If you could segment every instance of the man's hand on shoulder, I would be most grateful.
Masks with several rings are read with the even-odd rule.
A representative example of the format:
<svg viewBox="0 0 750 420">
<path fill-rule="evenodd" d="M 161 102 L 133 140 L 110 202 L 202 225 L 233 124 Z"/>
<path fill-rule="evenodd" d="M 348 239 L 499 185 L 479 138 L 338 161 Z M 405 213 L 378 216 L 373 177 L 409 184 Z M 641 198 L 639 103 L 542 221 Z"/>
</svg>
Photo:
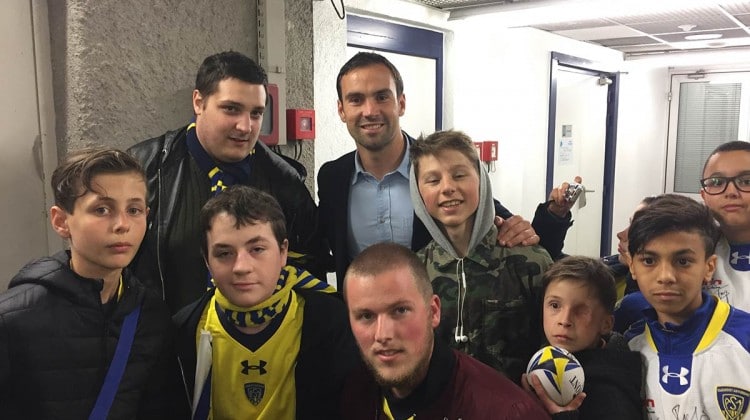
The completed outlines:
<svg viewBox="0 0 750 420">
<path fill-rule="evenodd" d="M 575 201 L 569 201 L 565 199 L 565 194 L 571 183 L 563 182 L 560 186 L 552 189 L 549 195 L 547 208 L 549 212 L 561 218 L 565 217 L 575 203 Z M 581 176 L 576 176 L 574 180 L 575 183 L 580 184 L 582 180 Z"/>
<path fill-rule="evenodd" d="M 508 247 L 521 246 L 527 246 L 539 244 L 540 239 L 531 225 L 531 223 L 519 215 L 515 215 L 507 219 L 503 219 L 496 215 L 494 222 L 498 229 L 498 235 L 497 240 L 499 245 Z"/>
</svg>

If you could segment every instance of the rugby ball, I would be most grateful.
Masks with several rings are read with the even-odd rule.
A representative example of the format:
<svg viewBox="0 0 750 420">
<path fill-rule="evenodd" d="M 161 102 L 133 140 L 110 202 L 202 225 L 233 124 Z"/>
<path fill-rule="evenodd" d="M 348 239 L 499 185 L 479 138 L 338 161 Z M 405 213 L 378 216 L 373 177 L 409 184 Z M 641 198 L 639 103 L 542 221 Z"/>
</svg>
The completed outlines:
<svg viewBox="0 0 750 420">
<path fill-rule="evenodd" d="M 577 359 L 567 350 L 553 346 L 547 346 L 542 348 L 533 355 L 527 367 L 527 380 L 531 386 L 531 375 L 538 377 L 548 396 L 560 406 L 564 406 L 571 402 L 573 398 L 583 390 L 585 378 L 583 369 Z"/>
</svg>

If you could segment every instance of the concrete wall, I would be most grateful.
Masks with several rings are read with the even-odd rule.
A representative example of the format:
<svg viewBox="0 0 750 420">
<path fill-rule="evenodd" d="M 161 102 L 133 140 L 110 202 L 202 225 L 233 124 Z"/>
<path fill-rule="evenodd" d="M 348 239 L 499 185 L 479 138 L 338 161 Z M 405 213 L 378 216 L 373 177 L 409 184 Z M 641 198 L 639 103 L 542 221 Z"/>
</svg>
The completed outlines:
<svg viewBox="0 0 750 420">
<path fill-rule="evenodd" d="M 165 0 L 140 0 L 128 2 L 109 0 L 48 0 L 49 9 L 55 105 L 59 155 L 64 156 L 68 151 L 95 145 L 104 145 L 125 148 L 145 139 L 184 125 L 192 116 L 190 101 L 196 73 L 203 58 L 217 52 L 232 49 L 253 57 L 257 57 L 257 27 L 256 2 L 244 0 L 187 1 Z M 308 0 L 286 0 L 287 34 L 287 107 L 309 108 L 313 106 L 312 71 L 312 3 Z M 313 146 L 303 144 L 302 160 L 312 174 Z M 290 156 L 295 152 L 291 146 L 281 146 L 282 152 Z"/>
</svg>

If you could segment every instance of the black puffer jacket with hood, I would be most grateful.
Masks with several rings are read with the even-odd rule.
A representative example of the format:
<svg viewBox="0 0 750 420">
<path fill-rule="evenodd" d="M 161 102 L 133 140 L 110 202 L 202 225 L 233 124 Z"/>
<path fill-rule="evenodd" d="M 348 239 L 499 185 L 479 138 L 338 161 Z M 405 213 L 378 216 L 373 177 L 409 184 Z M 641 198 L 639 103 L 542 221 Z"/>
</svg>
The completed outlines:
<svg viewBox="0 0 750 420">
<path fill-rule="evenodd" d="M 0 419 L 85 419 L 89 417 L 114 354 L 124 319 L 138 304 L 143 304 L 127 365 L 109 413 L 108 419 L 161 419 L 170 417 L 163 396 L 168 391 L 167 379 L 173 355 L 171 324 L 165 304 L 125 271 L 123 275 L 123 292 L 119 302 L 110 310 L 99 300 L 104 281 L 79 277 L 69 267 L 70 256 L 65 250 L 50 257 L 45 257 L 29 263 L 12 279 L 8 290 L 0 294 Z"/>
</svg>

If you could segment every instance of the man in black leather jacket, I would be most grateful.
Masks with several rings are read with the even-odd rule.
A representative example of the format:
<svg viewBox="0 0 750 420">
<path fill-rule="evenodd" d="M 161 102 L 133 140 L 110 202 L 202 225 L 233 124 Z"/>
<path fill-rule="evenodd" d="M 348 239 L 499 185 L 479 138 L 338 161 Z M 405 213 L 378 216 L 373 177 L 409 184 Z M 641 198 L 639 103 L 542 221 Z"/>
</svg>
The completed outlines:
<svg viewBox="0 0 750 420">
<path fill-rule="evenodd" d="M 173 313 L 197 299 L 206 291 L 208 278 L 207 269 L 199 248 L 200 232 L 198 217 L 201 208 L 210 196 L 233 184 L 249 185 L 269 193 L 278 200 L 285 214 L 290 245 L 290 256 L 298 266 L 304 267 L 317 276 L 324 276 L 326 255 L 312 255 L 322 250 L 317 227 L 317 208 L 299 173 L 292 166 L 262 143 L 257 141 L 266 104 L 268 79 L 264 70 L 251 59 L 239 53 L 230 51 L 216 54 L 206 58 L 199 69 L 192 101 L 196 119 L 185 127 L 139 143 L 128 150 L 140 161 L 146 171 L 149 191 L 148 204 L 150 208 L 148 230 L 142 246 L 133 264 L 140 279 L 161 293 Z"/>
</svg>

